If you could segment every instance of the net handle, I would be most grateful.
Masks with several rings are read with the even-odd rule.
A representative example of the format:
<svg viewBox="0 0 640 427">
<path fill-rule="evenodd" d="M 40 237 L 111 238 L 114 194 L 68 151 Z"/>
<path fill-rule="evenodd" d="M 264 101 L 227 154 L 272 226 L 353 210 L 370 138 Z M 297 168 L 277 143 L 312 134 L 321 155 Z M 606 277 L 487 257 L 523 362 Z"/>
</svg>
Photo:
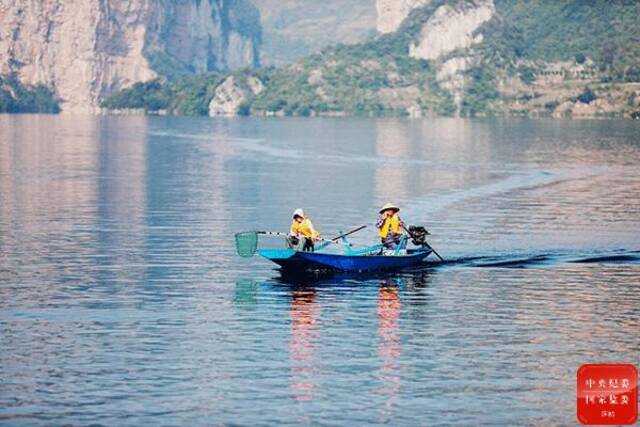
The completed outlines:
<svg viewBox="0 0 640 427">
<path fill-rule="evenodd" d="M 256 234 L 261 235 L 269 235 L 283 237 L 289 237 L 289 235 L 285 233 L 268 231 L 255 231 Z"/>
<path fill-rule="evenodd" d="M 261 235 L 267 235 L 283 237 L 287 238 L 291 236 L 290 235 L 285 233 L 278 232 L 264 231 L 257 231 L 254 233 Z M 335 239 L 328 240 L 330 239 L 321 238 L 317 241 L 323 242 L 341 245 L 343 245 L 344 244 L 340 241 L 336 241 Z M 341 237 L 343 236 L 338 236 Z"/>
</svg>

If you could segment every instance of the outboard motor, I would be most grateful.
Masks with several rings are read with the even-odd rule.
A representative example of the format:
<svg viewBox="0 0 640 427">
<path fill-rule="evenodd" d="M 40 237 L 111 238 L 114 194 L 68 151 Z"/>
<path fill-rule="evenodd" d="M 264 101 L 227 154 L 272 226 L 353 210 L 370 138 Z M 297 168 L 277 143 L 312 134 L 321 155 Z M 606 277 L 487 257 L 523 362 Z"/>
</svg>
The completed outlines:
<svg viewBox="0 0 640 427">
<path fill-rule="evenodd" d="M 422 247 L 426 245 L 426 236 L 430 234 L 425 227 L 421 226 L 410 226 L 408 230 L 410 235 L 411 235 L 412 243 L 417 246 L 422 246 Z"/>
</svg>

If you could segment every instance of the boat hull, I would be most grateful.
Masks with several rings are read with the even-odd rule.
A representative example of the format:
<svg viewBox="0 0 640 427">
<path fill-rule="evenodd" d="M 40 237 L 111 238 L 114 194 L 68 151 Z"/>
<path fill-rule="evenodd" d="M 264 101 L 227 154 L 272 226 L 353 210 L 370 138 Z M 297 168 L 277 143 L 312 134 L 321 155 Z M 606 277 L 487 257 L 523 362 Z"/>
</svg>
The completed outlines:
<svg viewBox="0 0 640 427">
<path fill-rule="evenodd" d="M 309 271 L 318 270 L 341 271 L 367 271 L 396 270 L 419 265 L 429 256 L 432 251 L 428 249 L 417 249 L 411 250 L 405 255 L 349 255 L 314 252 L 302 252 L 289 249 L 262 249 L 257 252 L 262 256 L 279 265 L 285 270 L 294 271 Z"/>
</svg>

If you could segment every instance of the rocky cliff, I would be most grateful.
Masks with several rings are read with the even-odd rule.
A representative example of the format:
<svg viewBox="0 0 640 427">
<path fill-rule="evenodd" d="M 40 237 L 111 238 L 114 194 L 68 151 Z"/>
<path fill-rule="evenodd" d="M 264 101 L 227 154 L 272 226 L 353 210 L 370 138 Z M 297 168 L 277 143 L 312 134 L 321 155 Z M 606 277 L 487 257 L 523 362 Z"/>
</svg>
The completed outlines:
<svg viewBox="0 0 640 427">
<path fill-rule="evenodd" d="M 466 2 L 459 2 L 455 4 L 445 4 L 437 8 L 433 14 L 423 25 L 417 41 L 410 44 L 409 55 L 416 58 L 431 60 L 437 59 L 444 55 L 459 49 L 465 49 L 482 41 L 483 35 L 477 32 L 481 25 L 490 20 L 495 13 L 495 7 L 492 0 L 477 0 Z"/>
<path fill-rule="evenodd" d="M 258 50 L 261 38 L 259 13 L 248 0 L 185 0 L 176 2 L 171 0 L 0 0 L 0 74 L 15 73 L 22 82 L 29 84 L 41 83 L 53 88 L 61 100 L 63 112 L 96 112 L 101 99 L 138 81 L 144 81 L 160 76 L 172 77 L 176 75 L 259 65 Z"/>
</svg>

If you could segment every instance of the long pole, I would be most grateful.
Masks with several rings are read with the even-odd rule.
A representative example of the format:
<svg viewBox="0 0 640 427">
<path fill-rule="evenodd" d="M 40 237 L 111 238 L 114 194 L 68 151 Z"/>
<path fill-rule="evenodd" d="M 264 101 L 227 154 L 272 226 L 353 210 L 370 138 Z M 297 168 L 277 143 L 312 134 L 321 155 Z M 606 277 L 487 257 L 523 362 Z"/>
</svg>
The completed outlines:
<svg viewBox="0 0 640 427">
<path fill-rule="evenodd" d="M 265 235 L 275 236 L 284 237 L 290 237 L 289 234 L 279 232 L 265 231 L 256 231 L 256 234 Z M 321 238 L 319 241 L 327 243 L 341 244 L 341 242 L 337 242 L 339 241 L 333 239 L 329 240 Z"/>
<path fill-rule="evenodd" d="M 367 227 L 367 225 L 361 225 L 361 226 L 335 237 L 330 239 L 320 239 L 321 242 L 327 243 L 342 244 L 339 240 L 347 236 L 355 233 Z M 289 237 L 289 235 L 285 233 L 268 231 L 257 231 L 256 234 L 268 235 L 284 237 Z"/>
<path fill-rule="evenodd" d="M 330 239 L 332 241 L 336 241 L 363 229 L 367 227 L 367 225 L 362 225 L 352 230 L 342 234 L 334 238 Z"/>
</svg>

